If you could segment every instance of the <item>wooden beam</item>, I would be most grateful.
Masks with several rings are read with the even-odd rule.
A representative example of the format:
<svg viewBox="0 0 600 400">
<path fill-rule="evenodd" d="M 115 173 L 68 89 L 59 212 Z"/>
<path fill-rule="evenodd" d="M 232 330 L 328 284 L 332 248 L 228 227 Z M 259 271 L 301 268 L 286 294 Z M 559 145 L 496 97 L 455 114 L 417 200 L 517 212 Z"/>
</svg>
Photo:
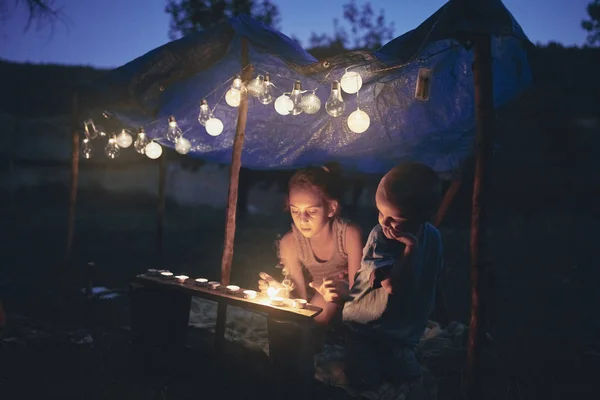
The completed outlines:
<svg viewBox="0 0 600 400">
<path fill-rule="evenodd" d="M 238 115 L 235 135 L 232 152 L 232 159 L 230 170 L 228 197 L 226 212 L 225 236 L 221 267 L 221 284 L 226 285 L 230 284 L 230 278 L 234 247 L 234 241 L 236 226 L 236 214 L 238 197 L 239 177 L 241 165 L 241 158 L 245 135 L 248 107 L 248 96 L 242 96 L 238 111 Z M 221 348 L 225 330 L 226 310 L 226 304 L 219 301 L 217 316 L 217 321 L 215 335 L 215 342 L 217 349 Z M 253 69 L 249 62 L 249 46 L 247 38 L 242 38 L 242 73 L 241 77 L 243 82 L 246 83 L 252 78 Z"/>
<path fill-rule="evenodd" d="M 446 191 L 437 212 L 433 222 L 433 225 L 439 228 L 454 198 L 460 187 L 461 183 L 461 179 L 453 180 L 451 184 Z"/>
<path fill-rule="evenodd" d="M 475 147 L 475 171 L 472 204 L 471 238 L 470 242 L 471 258 L 471 313 L 467 353 L 467 398 L 473 400 L 483 398 L 481 376 L 481 347 L 484 343 L 486 330 L 485 323 L 485 317 L 487 298 L 484 289 L 484 284 L 486 276 L 486 209 L 489 191 L 489 175 L 491 171 L 490 165 L 493 154 L 493 143 L 495 130 L 493 94 L 493 80 L 491 38 L 489 34 L 474 35 L 474 58 L 473 69 L 475 108 L 477 128 Z"/>
<path fill-rule="evenodd" d="M 77 195 L 78 191 L 80 144 L 78 114 L 78 93 L 74 91 L 72 102 L 71 129 L 72 148 L 71 161 L 71 168 L 68 215 L 67 226 L 67 234 L 65 259 L 62 272 L 64 273 L 70 269 L 72 261 L 72 254 L 74 238 L 75 218 Z"/>
<path fill-rule="evenodd" d="M 167 151 L 163 151 L 163 155 L 159 158 L 158 175 L 158 198 L 156 219 L 157 227 L 156 243 L 157 259 L 157 267 L 162 268 L 164 264 L 164 226 L 166 202 L 166 171 L 168 162 L 167 157 Z"/>
</svg>

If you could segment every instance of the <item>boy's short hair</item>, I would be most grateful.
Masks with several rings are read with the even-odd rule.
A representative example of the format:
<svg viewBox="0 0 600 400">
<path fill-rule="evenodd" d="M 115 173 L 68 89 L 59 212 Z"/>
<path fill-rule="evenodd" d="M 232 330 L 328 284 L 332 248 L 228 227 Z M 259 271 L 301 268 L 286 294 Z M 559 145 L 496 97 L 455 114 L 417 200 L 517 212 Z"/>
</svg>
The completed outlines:
<svg viewBox="0 0 600 400">
<path fill-rule="evenodd" d="M 401 209 L 405 218 L 414 220 L 425 221 L 429 220 L 436 212 L 441 199 L 441 182 L 436 172 L 426 165 L 418 162 L 407 162 L 399 165 L 391 169 L 384 177 L 381 182 L 385 184 L 385 191 L 387 199 Z"/>
</svg>

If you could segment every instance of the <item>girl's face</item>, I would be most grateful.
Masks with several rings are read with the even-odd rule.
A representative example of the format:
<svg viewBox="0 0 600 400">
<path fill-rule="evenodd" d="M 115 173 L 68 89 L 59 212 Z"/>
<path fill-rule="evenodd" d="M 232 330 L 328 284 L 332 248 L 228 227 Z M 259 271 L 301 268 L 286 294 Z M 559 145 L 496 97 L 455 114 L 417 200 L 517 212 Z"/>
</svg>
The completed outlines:
<svg viewBox="0 0 600 400">
<path fill-rule="evenodd" d="M 321 195 L 318 190 L 307 188 L 296 188 L 289 191 L 289 205 L 292 218 L 295 225 L 305 237 L 310 238 L 319 233 L 327 224 L 334 215 L 337 207 L 337 202 L 327 202 Z"/>
</svg>

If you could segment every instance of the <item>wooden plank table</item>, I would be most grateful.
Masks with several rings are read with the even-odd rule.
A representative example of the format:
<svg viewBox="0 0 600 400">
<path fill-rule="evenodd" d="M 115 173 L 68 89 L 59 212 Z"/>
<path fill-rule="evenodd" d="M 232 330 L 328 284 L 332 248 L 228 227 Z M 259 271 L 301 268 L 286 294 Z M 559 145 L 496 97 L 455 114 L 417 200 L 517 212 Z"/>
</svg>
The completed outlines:
<svg viewBox="0 0 600 400">
<path fill-rule="evenodd" d="M 217 302 L 219 307 L 235 306 L 266 314 L 269 340 L 269 354 L 274 390 L 282 396 L 289 398 L 311 398 L 312 383 L 314 374 L 312 339 L 315 325 L 313 319 L 322 312 L 321 308 L 308 304 L 302 309 L 285 305 L 280 307 L 271 305 L 268 297 L 259 293 L 255 299 L 245 299 L 241 288 L 237 294 L 228 293 L 225 288 L 213 289 L 196 285 L 195 280 L 191 278 L 182 284 L 174 278 L 168 279 L 161 276 L 152 276 L 143 274 L 137 276 L 131 284 L 132 344 L 146 358 L 160 354 L 158 364 L 168 365 L 177 352 L 184 350 L 190 313 L 191 297 L 198 297 Z M 225 332 L 215 332 L 215 346 L 221 350 Z M 157 361 L 148 359 L 145 363 Z"/>
</svg>

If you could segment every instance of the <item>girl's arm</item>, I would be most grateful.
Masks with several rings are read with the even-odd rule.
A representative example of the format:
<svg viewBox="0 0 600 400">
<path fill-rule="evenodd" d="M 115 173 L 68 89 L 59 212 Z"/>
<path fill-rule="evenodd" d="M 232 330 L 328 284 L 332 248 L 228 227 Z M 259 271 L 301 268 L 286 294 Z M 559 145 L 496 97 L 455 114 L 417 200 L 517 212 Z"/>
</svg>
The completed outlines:
<svg viewBox="0 0 600 400">
<path fill-rule="evenodd" d="M 305 280 L 301 264 L 299 260 L 297 248 L 292 233 L 288 232 L 280 241 L 280 254 L 281 260 L 280 260 L 284 267 L 288 269 L 291 279 L 294 284 L 296 293 L 301 298 L 307 300 L 307 293 Z"/>
<path fill-rule="evenodd" d="M 356 225 L 352 224 L 348 224 L 346 231 L 346 251 L 348 255 L 348 273 L 349 287 L 351 288 L 354 283 L 355 275 L 360 267 L 362 256 L 363 243 L 360 228 Z"/>
</svg>

